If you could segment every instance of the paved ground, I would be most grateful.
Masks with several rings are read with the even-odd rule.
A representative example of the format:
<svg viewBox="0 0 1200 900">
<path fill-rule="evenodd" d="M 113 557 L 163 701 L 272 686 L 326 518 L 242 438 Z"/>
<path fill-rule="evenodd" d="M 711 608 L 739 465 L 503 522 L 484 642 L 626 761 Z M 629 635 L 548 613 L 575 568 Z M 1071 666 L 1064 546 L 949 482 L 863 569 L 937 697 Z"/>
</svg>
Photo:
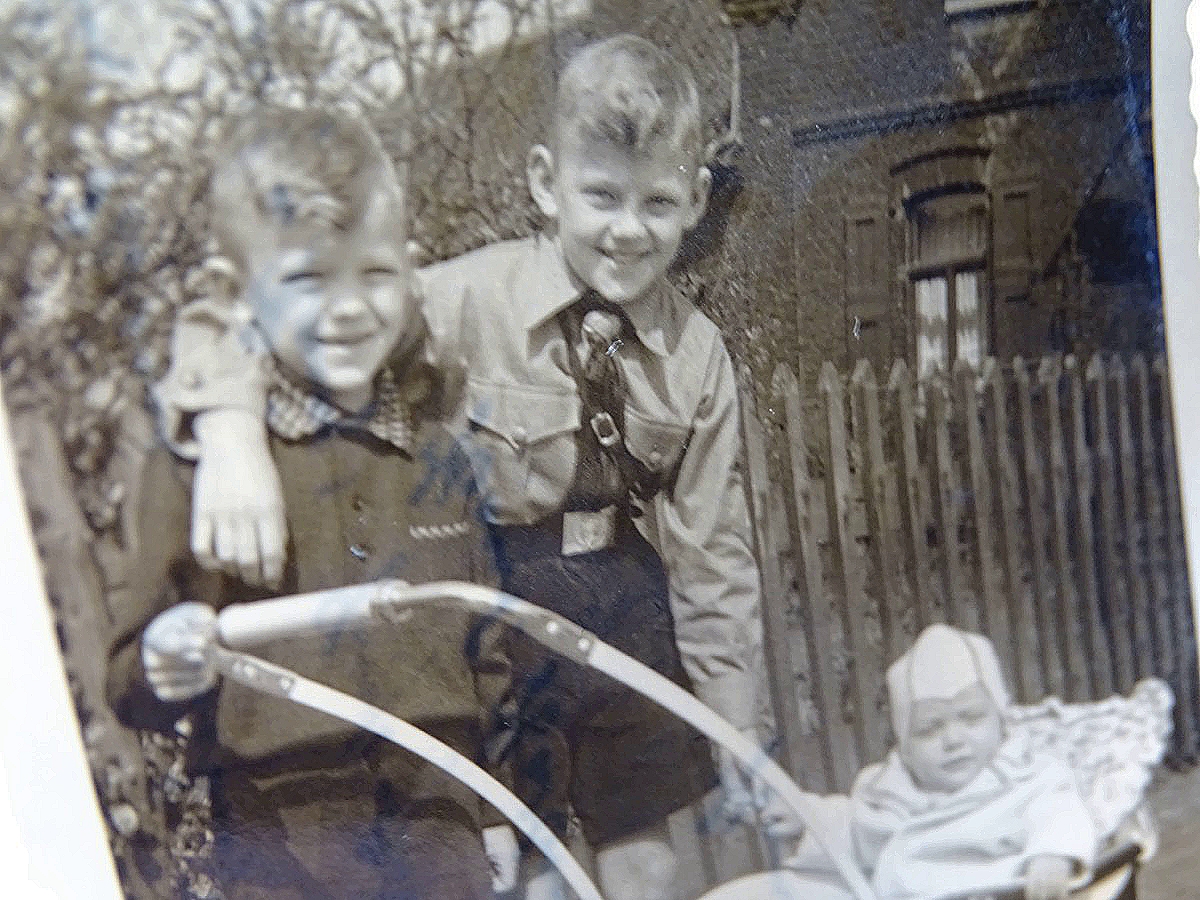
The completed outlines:
<svg viewBox="0 0 1200 900">
<path fill-rule="evenodd" d="M 1157 779 L 1150 790 L 1150 801 L 1159 826 L 1161 841 L 1158 854 L 1148 862 L 1138 877 L 1138 900 L 1193 900 L 1200 897 L 1200 766 L 1185 773 L 1166 773 Z"/>
</svg>

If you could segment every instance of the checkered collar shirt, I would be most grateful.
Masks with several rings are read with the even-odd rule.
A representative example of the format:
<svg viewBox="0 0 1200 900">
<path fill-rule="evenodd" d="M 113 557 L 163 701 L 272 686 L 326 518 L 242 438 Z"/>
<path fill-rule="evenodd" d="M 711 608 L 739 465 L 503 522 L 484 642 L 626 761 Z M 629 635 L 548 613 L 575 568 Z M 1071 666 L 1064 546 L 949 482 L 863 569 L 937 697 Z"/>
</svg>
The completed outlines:
<svg viewBox="0 0 1200 900">
<path fill-rule="evenodd" d="M 412 385 L 401 386 L 390 368 L 383 369 L 377 378 L 374 398 L 363 411 L 351 414 L 316 396 L 284 375 L 276 365 L 269 368 L 266 413 L 268 427 L 278 436 L 289 441 L 305 440 L 326 428 L 356 429 L 367 432 L 411 455 L 416 422 L 414 408 L 417 399 Z"/>
</svg>

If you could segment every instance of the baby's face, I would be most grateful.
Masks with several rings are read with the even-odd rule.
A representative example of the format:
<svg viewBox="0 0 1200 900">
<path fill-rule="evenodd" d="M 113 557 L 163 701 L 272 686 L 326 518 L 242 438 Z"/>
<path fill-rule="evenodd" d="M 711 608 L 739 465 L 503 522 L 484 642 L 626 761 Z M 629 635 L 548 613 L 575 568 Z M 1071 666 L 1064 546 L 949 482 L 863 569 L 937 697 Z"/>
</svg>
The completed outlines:
<svg viewBox="0 0 1200 900">
<path fill-rule="evenodd" d="M 396 207 L 382 191 L 371 197 L 360 221 L 344 231 L 317 222 L 283 229 L 266 224 L 256 228 L 248 255 L 250 272 L 247 293 L 262 332 L 282 368 L 314 385 L 327 398 L 348 411 L 358 411 L 372 398 L 374 380 L 412 315 L 408 286 L 408 262 L 403 250 L 403 228 Z"/>
<path fill-rule="evenodd" d="M 1004 739 L 1000 712 L 991 696 L 979 682 L 949 699 L 921 699 L 913 703 L 907 736 L 899 743 L 901 756 L 918 785 L 926 790 L 947 793 L 957 791 L 971 782 L 994 757 Z"/>
<path fill-rule="evenodd" d="M 706 169 L 697 169 L 693 156 L 670 140 L 657 141 L 643 151 L 635 151 L 603 141 L 590 140 L 573 129 L 563 128 L 553 167 L 554 218 L 566 263 L 578 280 L 612 302 L 621 303 L 639 298 L 665 273 L 678 251 L 684 232 L 697 223 L 706 205 L 709 175 Z"/>
</svg>

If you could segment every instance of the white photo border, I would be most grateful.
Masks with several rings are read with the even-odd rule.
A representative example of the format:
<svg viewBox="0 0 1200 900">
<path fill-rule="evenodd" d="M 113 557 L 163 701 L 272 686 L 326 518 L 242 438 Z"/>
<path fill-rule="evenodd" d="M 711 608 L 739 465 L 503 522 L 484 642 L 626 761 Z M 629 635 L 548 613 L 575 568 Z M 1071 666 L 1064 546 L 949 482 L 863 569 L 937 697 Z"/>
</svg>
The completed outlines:
<svg viewBox="0 0 1200 900">
<path fill-rule="evenodd" d="M 0 403 L 0 563 L 7 589 L 0 635 L 0 873 L 5 897 L 105 900 L 122 896 L 68 688 L 27 514 L 21 497 L 6 408 Z M 1200 325 L 1196 304 L 1200 283 L 1200 195 L 1197 190 L 1196 113 L 1200 115 L 1200 58 L 1193 58 L 1191 42 L 1200 41 L 1200 0 L 1154 0 L 1152 5 L 1153 67 L 1153 121 L 1159 230 L 1168 353 L 1173 387 L 1175 425 L 1192 585 L 1200 584 Z M 1193 596 L 1196 622 L 1200 623 L 1200 609 Z"/>
</svg>

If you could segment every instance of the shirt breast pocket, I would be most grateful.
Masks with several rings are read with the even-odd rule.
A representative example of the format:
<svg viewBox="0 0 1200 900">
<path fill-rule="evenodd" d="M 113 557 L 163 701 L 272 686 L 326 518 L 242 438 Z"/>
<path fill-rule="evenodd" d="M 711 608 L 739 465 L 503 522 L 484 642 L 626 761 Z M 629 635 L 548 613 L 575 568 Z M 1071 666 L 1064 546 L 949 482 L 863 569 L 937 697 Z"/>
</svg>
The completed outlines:
<svg viewBox="0 0 1200 900">
<path fill-rule="evenodd" d="M 468 402 L 467 417 L 470 422 L 476 473 L 481 489 L 493 504 L 521 519 L 544 504 L 556 504 L 571 483 L 575 458 L 574 434 L 581 425 L 580 399 L 574 394 L 540 391 L 471 379 L 468 384 Z"/>
<path fill-rule="evenodd" d="M 652 474 L 669 479 L 676 469 L 687 445 L 689 430 L 686 426 L 649 418 L 628 407 L 626 411 L 626 445 L 631 454 L 643 464 Z"/>
</svg>

